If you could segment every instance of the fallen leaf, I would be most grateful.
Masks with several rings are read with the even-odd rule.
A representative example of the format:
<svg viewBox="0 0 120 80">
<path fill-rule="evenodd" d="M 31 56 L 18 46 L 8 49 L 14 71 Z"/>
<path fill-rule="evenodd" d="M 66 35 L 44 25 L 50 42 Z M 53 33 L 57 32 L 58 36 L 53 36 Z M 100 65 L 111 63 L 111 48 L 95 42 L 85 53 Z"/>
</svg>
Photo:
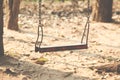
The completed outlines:
<svg viewBox="0 0 120 80">
<path fill-rule="evenodd" d="M 43 57 L 41 57 L 37 59 L 35 63 L 42 65 L 44 65 L 46 61 L 47 63 L 48 59 Z"/>
</svg>

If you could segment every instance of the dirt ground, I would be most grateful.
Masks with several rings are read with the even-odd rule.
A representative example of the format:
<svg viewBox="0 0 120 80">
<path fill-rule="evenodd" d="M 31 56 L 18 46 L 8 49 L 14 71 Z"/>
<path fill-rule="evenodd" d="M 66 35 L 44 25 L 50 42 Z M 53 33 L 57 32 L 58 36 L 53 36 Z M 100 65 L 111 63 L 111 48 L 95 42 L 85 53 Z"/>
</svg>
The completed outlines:
<svg viewBox="0 0 120 80">
<path fill-rule="evenodd" d="M 118 14 L 120 10 L 119 5 L 114 6 L 114 9 L 113 18 L 115 21 L 111 23 L 106 23 L 94 22 L 90 21 L 90 25 L 89 44 L 89 48 L 84 50 L 58 51 L 60 52 L 48 52 L 42 53 L 34 52 L 35 43 L 37 36 L 38 17 L 36 12 L 36 8 L 35 4 L 31 3 L 31 5 L 29 4 L 24 5 L 24 7 L 22 3 L 21 11 L 19 15 L 19 23 L 20 31 L 14 31 L 4 28 L 4 42 L 5 52 L 6 56 L 0 57 L 0 80 L 120 80 L 120 75 L 115 72 L 110 72 L 108 73 L 104 72 L 100 74 L 95 71 L 97 70 L 91 70 L 90 67 L 120 62 L 120 14 Z M 55 13 L 58 9 L 59 12 L 59 6 L 55 9 L 53 5 L 54 13 L 56 14 L 48 15 L 43 15 L 44 40 L 42 46 L 64 45 L 72 44 L 76 44 L 80 41 L 81 37 L 80 33 L 82 33 L 86 19 L 83 15 L 78 16 L 77 14 L 74 16 L 72 15 L 65 17 L 65 15 L 58 17 L 59 15 Z M 36 62 L 39 58 L 43 58 L 45 61 L 45 63 L 41 65 L 40 63 L 36 63 Z M 114 3 L 118 5 L 118 2 Z M 47 8 L 48 12 L 51 12 Z M 57 2 L 56 5 L 54 6 L 57 6 Z M 68 9 L 69 11 L 69 8 L 65 8 Z"/>
</svg>

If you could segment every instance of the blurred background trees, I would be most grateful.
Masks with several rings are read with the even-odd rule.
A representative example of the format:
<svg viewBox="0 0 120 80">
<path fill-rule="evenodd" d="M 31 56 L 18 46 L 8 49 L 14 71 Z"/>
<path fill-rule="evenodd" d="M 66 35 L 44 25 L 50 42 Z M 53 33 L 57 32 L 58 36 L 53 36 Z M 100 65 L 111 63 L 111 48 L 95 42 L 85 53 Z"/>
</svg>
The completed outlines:
<svg viewBox="0 0 120 80">
<path fill-rule="evenodd" d="M 113 0 L 96 0 L 92 1 L 90 0 L 91 2 L 92 4 L 93 2 L 92 6 L 91 11 L 92 9 L 92 16 L 91 16 L 93 21 L 102 22 L 111 22 L 112 20 L 112 12 Z M 18 17 L 20 5 L 21 0 L 5 0 L 5 11 L 6 15 L 5 22 L 6 24 L 5 25 L 8 29 L 15 30 L 19 30 L 18 23 Z M 79 1 L 83 1 L 83 2 L 86 0 L 51 0 L 52 3 L 58 1 L 56 2 L 60 1 L 65 3 L 65 1 L 71 1 L 72 5 L 74 9 L 78 7 L 79 5 L 79 3 L 78 5 Z M 39 0 L 23 0 L 25 1 L 32 2 L 30 1 L 36 2 Z M 46 1 L 48 0 L 44 0 L 42 1 Z"/>
<path fill-rule="evenodd" d="M 102 22 L 112 22 L 112 12 L 113 0 L 93 0 L 95 1 L 91 1 L 93 2 L 92 9 L 93 9 L 92 12 L 92 19 L 93 21 Z"/>
<path fill-rule="evenodd" d="M 5 26 L 6 27 L 9 29 L 14 30 L 19 30 L 18 23 L 18 16 L 19 12 L 20 2 L 22 0 L 4 0 L 5 7 L 5 11 L 6 15 L 5 22 L 6 23 Z"/>
</svg>

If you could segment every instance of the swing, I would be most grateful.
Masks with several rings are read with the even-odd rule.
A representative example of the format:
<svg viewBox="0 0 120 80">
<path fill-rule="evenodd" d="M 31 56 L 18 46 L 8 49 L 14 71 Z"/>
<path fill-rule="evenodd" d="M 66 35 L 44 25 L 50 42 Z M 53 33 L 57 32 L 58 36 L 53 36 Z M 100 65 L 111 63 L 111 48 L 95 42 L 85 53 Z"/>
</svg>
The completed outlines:
<svg viewBox="0 0 120 80">
<path fill-rule="evenodd" d="M 43 28 L 41 24 L 41 19 L 42 21 L 41 16 L 41 11 L 42 13 L 41 9 L 42 5 L 41 2 L 42 4 L 42 0 L 39 0 L 39 19 L 38 32 L 37 39 L 35 45 L 35 52 L 41 52 L 39 53 L 48 52 L 63 51 L 70 50 L 85 49 L 89 48 L 88 47 L 88 42 L 89 28 L 90 25 L 89 24 L 90 12 L 89 14 L 90 4 L 90 0 L 87 0 L 87 5 L 88 3 L 87 8 L 87 20 L 85 24 L 84 30 L 82 34 L 82 38 L 81 39 L 80 44 L 74 45 L 58 46 L 54 46 L 48 47 L 49 46 L 45 47 L 41 47 L 41 43 L 42 45 L 44 35 L 43 34 Z M 39 42 L 40 30 L 41 28 L 41 39 Z M 82 42 L 85 40 L 85 43 Z"/>
</svg>

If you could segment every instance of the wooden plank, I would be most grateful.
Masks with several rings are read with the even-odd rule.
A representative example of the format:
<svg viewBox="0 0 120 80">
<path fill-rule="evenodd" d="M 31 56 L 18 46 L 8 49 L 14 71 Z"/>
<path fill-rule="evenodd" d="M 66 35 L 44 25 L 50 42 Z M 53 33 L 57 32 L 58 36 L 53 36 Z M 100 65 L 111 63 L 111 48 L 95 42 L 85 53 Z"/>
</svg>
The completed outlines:
<svg viewBox="0 0 120 80">
<path fill-rule="evenodd" d="M 38 48 L 40 47 L 35 47 L 35 52 L 42 52 L 40 53 L 45 52 L 50 52 L 59 51 L 72 50 L 83 49 L 87 49 L 88 48 L 87 44 L 82 44 L 78 45 L 74 45 L 62 46 L 56 46 L 50 47 L 46 47 Z"/>
</svg>

